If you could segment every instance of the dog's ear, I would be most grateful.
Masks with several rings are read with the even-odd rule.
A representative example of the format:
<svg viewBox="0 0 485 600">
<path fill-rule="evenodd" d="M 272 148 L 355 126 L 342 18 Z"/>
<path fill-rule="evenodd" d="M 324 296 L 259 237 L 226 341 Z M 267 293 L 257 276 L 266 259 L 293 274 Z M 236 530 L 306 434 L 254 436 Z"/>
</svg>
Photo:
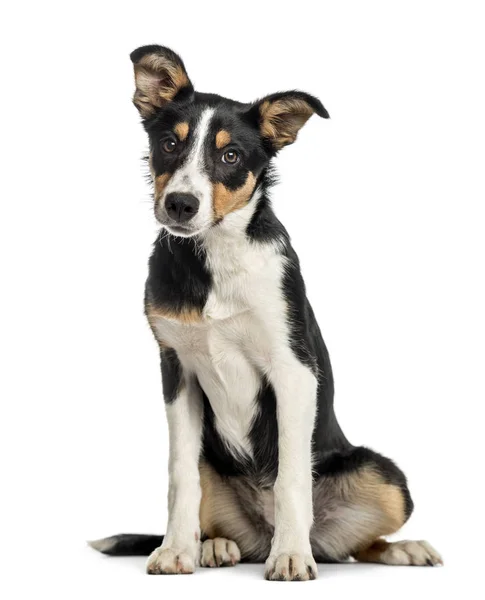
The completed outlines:
<svg viewBox="0 0 485 600">
<path fill-rule="evenodd" d="M 194 89 L 189 79 L 182 60 L 176 53 L 169 49 L 158 45 L 151 45 L 138 48 L 131 53 L 130 57 L 134 65 L 134 69 L 136 89 L 133 99 L 135 105 L 144 119 L 150 118 L 160 109 L 175 99 L 186 98 L 193 94 Z"/>
<path fill-rule="evenodd" d="M 285 146 L 291 144 L 296 140 L 299 130 L 314 113 L 323 118 L 329 118 L 329 114 L 320 101 L 315 97 L 307 93 L 296 91 L 289 91 L 272 94 L 260 100 L 252 105 L 249 112 L 251 118 L 257 122 L 262 136 L 274 151 L 278 151 Z"/>
</svg>

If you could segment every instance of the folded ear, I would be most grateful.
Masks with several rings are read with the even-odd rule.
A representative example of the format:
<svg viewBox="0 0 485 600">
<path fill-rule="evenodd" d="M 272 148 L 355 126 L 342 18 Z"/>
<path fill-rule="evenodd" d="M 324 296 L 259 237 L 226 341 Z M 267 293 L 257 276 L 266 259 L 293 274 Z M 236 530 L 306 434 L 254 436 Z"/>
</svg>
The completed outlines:
<svg viewBox="0 0 485 600">
<path fill-rule="evenodd" d="M 151 45 L 138 48 L 131 53 L 130 57 L 134 65 L 134 69 L 136 88 L 133 101 L 143 118 L 149 118 L 158 110 L 176 98 L 179 94 L 184 96 L 192 94 L 194 90 L 186 72 L 183 62 L 177 54 L 168 48 L 156 45 Z"/>
<path fill-rule="evenodd" d="M 323 118 L 329 118 L 328 112 L 317 98 L 303 92 L 295 91 L 289 91 L 272 94 L 255 103 L 251 109 L 252 116 L 258 120 L 262 137 L 269 142 L 272 148 L 276 151 L 294 142 L 300 129 L 314 113 Z"/>
</svg>

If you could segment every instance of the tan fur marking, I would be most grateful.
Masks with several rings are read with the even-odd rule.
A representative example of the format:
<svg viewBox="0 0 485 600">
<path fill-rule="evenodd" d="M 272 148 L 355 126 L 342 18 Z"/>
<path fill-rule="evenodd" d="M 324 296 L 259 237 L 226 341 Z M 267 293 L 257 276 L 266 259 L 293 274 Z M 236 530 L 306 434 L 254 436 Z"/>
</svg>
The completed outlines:
<svg viewBox="0 0 485 600">
<path fill-rule="evenodd" d="M 272 102 L 267 100 L 261 104 L 260 108 L 261 120 L 260 126 L 263 137 L 270 139 L 277 150 L 286 145 L 293 143 L 296 139 L 298 132 L 314 112 L 310 105 L 301 99 L 291 98 L 285 98 Z"/>
<path fill-rule="evenodd" d="M 320 544 L 327 554 L 338 558 L 368 547 L 378 538 L 396 532 L 405 522 L 404 498 L 399 488 L 385 482 L 381 474 L 371 467 L 367 466 L 354 473 L 341 475 L 337 477 L 322 477 L 316 485 L 314 493 L 315 518 L 316 525 L 314 531 L 315 543 Z M 337 516 L 332 516 L 333 509 L 337 511 Z"/>
<path fill-rule="evenodd" d="M 214 538 L 220 536 L 220 533 L 216 527 L 216 521 L 214 513 L 213 500 L 218 493 L 215 489 L 217 482 L 212 470 L 206 463 L 201 462 L 199 466 L 200 481 L 202 494 L 199 514 L 201 530 L 210 538 Z"/>
<path fill-rule="evenodd" d="M 382 508 L 389 520 L 389 533 L 393 533 L 403 525 L 405 521 L 405 502 L 403 494 L 397 486 L 389 484 L 384 484 L 380 486 L 380 495 L 379 500 Z"/>
<path fill-rule="evenodd" d="M 377 535 L 387 535 L 394 532 L 402 526 L 405 520 L 405 509 L 404 498 L 399 488 L 391 484 L 385 483 L 380 474 L 369 467 L 365 467 L 356 474 L 341 477 L 346 479 L 351 491 L 348 498 L 354 505 L 369 506 L 379 506 L 383 513 L 383 518 L 381 524 L 381 530 Z"/>
<path fill-rule="evenodd" d="M 171 311 L 158 307 L 154 307 L 148 303 L 145 307 L 145 312 L 148 322 L 153 334 L 161 349 L 165 349 L 169 347 L 163 338 L 160 337 L 157 326 L 157 321 L 161 318 L 165 318 L 179 321 L 184 324 L 193 324 L 201 321 L 201 313 L 195 309 L 185 309 L 179 312 Z"/>
<path fill-rule="evenodd" d="M 214 184 L 213 189 L 213 202 L 214 214 L 217 219 L 220 219 L 231 212 L 245 206 L 249 200 L 256 184 L 256 179 L 252 172 L 249 172 L 245 183 L 239 188 L 235 190 L 230 190 L 221 183 Z"/>
<path fill-rule="evenodd" d="M 167 185 L 169 180 L 170 180 L 171 174 L 169 173 L 165 173 L 161 175 L 160 175 L 155 178 L 155 200 L 159 200 L 162 196 L 163 192 Z"/>
<path fill-rule="evenodd" d="M 146 306 L 146 312 L 149 323 L 153 326 L 157 319 L 163 318 L 180 321 L 183 324 L 192 324 L 200 322 L 202 319 L 202 314 L 197 308 L 184 308 L 180 311 L 176 311 L 159 307 Z"/>
<path fill-rule="evenodd" d="M 220 130 L 216 135 L 215 141 L 216 145 L 217 148 L 220 149 L 224 147 L 230 143 L 231 141 L 231 136 L 229 132 L 225 130 Z"/>
<path fill-rule="evenodd" d="M 234 540 L 238 544 L 243 554 L 247 543 L 251 543 L 251 539 L 254 535 L 250 524 L 240 506 L 240 502 L 235 491 L 227 485 L 208 463 L 201 461 L 199 468 L 201 488 L 202 494 L 199 513 L 201 530 L 210 538 L 223 537 Z"/>
<path fill-rule="evenodd" d="M 380 562 L 380 559 L 383 553 L 387 550 L 390 545 L 390 543 L 383 539 L 377 539 L 368 547 L 353 554 L 355 559 L 361 562 Z"/>
<path fill-rule="evenodd" d="M 156 54 L 151 54 L 142 57 L 140 61 L 134 66 L 136 89 L 133 100 L 143 117 L 149 117 L 159 108 L 173 99 L 180 89 L 189 85 L 189 80 L 184 70 L 180 65 L 169 60 L 164 56 Z"/>
<path fill-rule="evenodd" d="M 162 340 L 158 334 L 158 331 L 156 327 L 156 317 L 153 312 L 151 305 L 146 305 L 145 309 L 145 313 L 151 330 L 155 338 L 159 345 L 160 349 L 165 349 L 169 347 L 163 339 Z"/>
<path fill-rule="evenodd" d="M 179 139 L 181 141 L 185 141 L 188 135 L 189 131 L 189 124 L 186 122 L 180 122 L 175 126 L 174 131 Z"/>
</svg>

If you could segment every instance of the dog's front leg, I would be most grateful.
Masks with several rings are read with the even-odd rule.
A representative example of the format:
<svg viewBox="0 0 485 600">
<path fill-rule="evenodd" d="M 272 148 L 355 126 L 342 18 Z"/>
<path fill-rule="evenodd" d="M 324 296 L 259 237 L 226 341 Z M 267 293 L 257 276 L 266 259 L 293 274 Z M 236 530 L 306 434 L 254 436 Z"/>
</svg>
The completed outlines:
<svg viewBox="0 0 485 600">
<path fill-rule="evenodd" d="M 277 368 L 271 369 L 270 380 L 275 390 L 277 407 L 279 461 L 277 478 L 274 487 L 275 509 L 275 528 L 270 555 L 266 562 L 265 577 L 272 580 L 303 580 L 314 579 L 317 575 L 317 567 L 312 555 L 310 543 L 310 530 L 313 520 L 312 489 L 312 463 L 311 448 L 316 409 L 317 380 L 310 369 L 295 359 L 284 357 L 276 361 Z"/>
<path fill-rule="evenodd" d="M 151 574 L 178 574 L 193 573 L 198 562 L 200 551 L 200 533 L 199 512 L 201 495 L 198 466 L 202 435 L 203 404 L 200 389 L 195 380 L 181 381 L 176 392 L 167 385 L 164 379 L 164 391 L 169 432 L 169 483 L 168 506 L 168 524 L 162 545 L 151 554 L 147 563 L 147 572 Z M 164 365 L 162 356 L 162 373 L 167 380 L 172 377 L 166 371 L 171 365 Z"/>
</svg>

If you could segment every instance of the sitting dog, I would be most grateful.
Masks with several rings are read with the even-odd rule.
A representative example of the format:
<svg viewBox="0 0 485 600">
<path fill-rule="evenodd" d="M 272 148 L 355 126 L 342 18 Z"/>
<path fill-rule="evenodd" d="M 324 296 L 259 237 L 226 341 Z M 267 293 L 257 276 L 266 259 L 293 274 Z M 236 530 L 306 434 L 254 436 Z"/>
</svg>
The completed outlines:
<svg viewBox="0 0 485 600">
<path fill-rule="evenodd" d="M 289 235 L 272 210 L 268 193 L 273 182 L 271 161 L 280 150 L 295 141 L 299 130 L 313 114 L 328 119 L 328 112 L 317 98 L 299 91 L 276 93 L 249 104 L 195 91 L 180 57 L 169 49 L 152 44 L 132 52 L 136 86 L 134 100 L 150 142 L 149 164 L 154 186 L 154 211 L 162 229 L 150 259 L 144 304 L 148 321 L 160 348 L 163 389 L 169 428 L 169 517 L 165 536 L 121 535 L 91 542 L 93 547 L 109 555 L 149 555 L 147 570 L 151 574 L 193 573 L 197 565 L 208 567 L 233 565 L 240 561 L 266 562 L 265 577 L 271 580 L 308 580 L 317 577 L 317 563 L 349 559 L 395 565 L 435 565 L 441 563 L 440 555 L 425 541 L 386 542 L 382 537 L 397 531 L 411 515 L 413 504 L 403 472 L 390 460 L 364 447 L 354 447 L 346 438 L 337 421 L 333 406 L 334 387 L 329 356 L 306 294 L 297 256 L 291 245 Z"/>
</svg>

